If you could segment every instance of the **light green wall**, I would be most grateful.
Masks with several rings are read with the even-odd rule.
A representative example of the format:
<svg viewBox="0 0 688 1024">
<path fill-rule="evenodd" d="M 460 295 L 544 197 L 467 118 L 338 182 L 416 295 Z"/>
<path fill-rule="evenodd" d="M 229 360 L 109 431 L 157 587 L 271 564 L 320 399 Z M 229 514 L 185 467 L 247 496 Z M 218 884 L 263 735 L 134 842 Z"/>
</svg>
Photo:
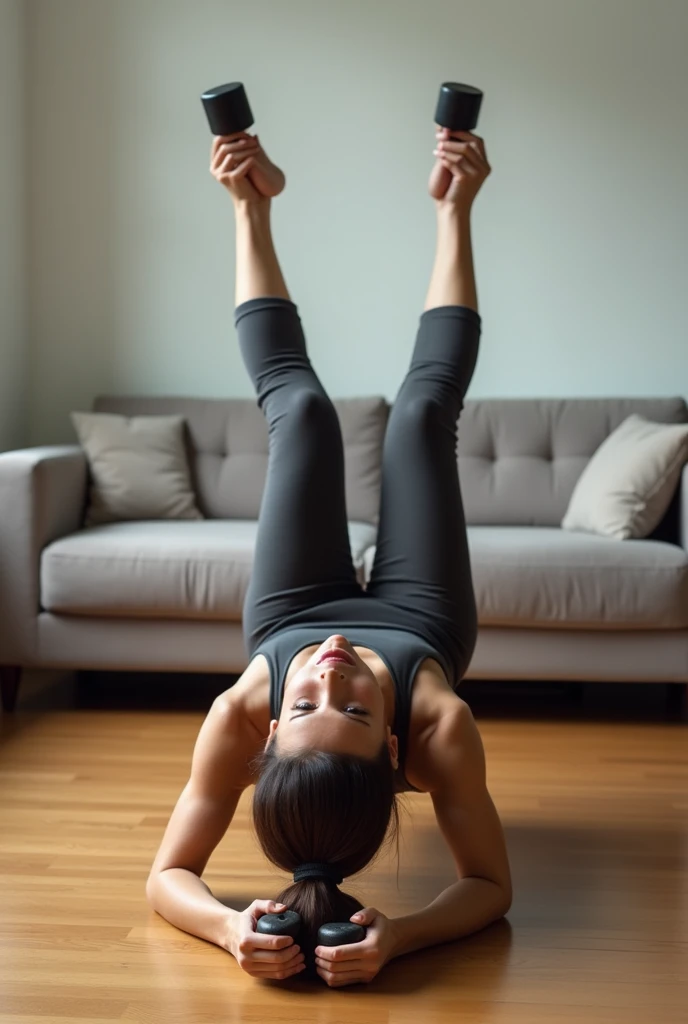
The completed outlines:
<svg viewBox="0 0 688 1024">
<path fill-rule="evenodd" d="M 23 107 L 24 37 L 23 0 L 0 0 L 0 451 L 21 446 L 25 441 L 27 424 L 25 414 L 27 395 L 24 283 L 25 279 L 24 256 L 25 224 L 24 216 L 23 161 L 24 128 Z"/>
<path fill-rule="evenodd" d="M 233 326 L 234 286 L 233 212 L 230 199 L 208 173 L 211 136 L 198 97 L 208 87 L 238 78 L 246 84 L 262 142 L 287 173 L 287 191 L 274 202 L 273 223 L 287 282 L 302 315 L 314 365 L 332 395 L 383 394 L 392 401 L 408 361 L 427 286 L 434 249 L 434 211 L 426 190 L 434 138 L 432 121 L 439 84 L 446 79 L 470 82 L 486 92 L 479 126 L 493 170 L 473 209 L 474 248 L 483 331 L 482 350 L 468 397 L 686 394 L 688 378 L 688 320 L 685 301 L 688 163 L 686 50 L 688 7 L 684 0 L 353 0 L 339 4 L 310 0 L 254 0 L 243 4 L 206 0 L 31 0 L 29 26 L 31 414 L 33 441 L 69 439 L 68 410 L 88 406 L 97 391 L 251 396 Z"/>
</svg>

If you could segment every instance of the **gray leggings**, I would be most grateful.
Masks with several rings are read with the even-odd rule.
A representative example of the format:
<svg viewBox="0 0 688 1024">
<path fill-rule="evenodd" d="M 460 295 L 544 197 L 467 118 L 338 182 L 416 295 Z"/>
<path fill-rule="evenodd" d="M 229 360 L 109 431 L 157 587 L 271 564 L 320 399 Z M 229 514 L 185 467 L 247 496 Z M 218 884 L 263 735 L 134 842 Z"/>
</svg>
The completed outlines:
<svg viewBox="0 0 688 1024">
<path fill-rule="evenodd" d="M 384 440 L 379 524 L 374 565 L 366 591 L 357 582 L 348 539 L 343 446 L 338 416 L 308 357 L 303 329 L 295 303 L 279 297 L 261 297 L 237 305 L 235 317 L 241 352 L 269 428 L 269 458 L 250 584 L 245 598 L 243 625 L 249 651 L 287 615 L 329 602 L 362 596 L 413 609 L 419 620 L 447 623 L 452 647 L 472 652 L 478 630 L 464 514 L 457 469 L 457 423 L 477 359 L 482 318 L 472 309 L 458 305 L 439 306 L 422 313 L 409 369 L 391 409 Z"/>
</svg>

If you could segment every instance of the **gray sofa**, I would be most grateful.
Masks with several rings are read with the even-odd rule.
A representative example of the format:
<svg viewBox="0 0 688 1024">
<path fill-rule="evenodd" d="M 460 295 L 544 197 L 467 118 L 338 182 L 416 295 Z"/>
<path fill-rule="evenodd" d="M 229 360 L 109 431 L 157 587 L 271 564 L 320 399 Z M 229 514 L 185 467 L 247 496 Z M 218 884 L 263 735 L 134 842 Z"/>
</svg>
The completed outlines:
<svg viewBox="0 0 688 1024">
<path fill-rule="evenodd" d="M 265 420 L 252 399 L 132 398 L 106 397 L 96 400 L 94 410 L 128 415 L 181 413 L 186 417 L 190 462 L 203 521 L 122 522 L 83 530 L 87 483 L 86 459 L 78 446 L 36 448 L 0 454 L 0 677 L 4 709 L 13 708 L 22 667 L 241 673 L 247 664 L 241 630 L 242 601 L 250 576 L 258 514 L 267 465 L 268 436 Z M 632 411 L 661 422 L 687 422 L 688 409 L 683 398 L 516 399 L 467 399 L 459 425 L 458 466 L 467 519 L 473 577 L 479 613 L 479 637 L 467 678 L 688 682 L 688 468 L 684 473 L 666 517 L 649 539 L 622 541 L 564 531 L 559 526 L 578 476 L 600 443 Z M 353 558 L 362 584 L 368 579 L 375 548 L 381 453 L 389 406 L 383 397 L 335 399 L 345 446 L 347 509 Z"/>
</svg>

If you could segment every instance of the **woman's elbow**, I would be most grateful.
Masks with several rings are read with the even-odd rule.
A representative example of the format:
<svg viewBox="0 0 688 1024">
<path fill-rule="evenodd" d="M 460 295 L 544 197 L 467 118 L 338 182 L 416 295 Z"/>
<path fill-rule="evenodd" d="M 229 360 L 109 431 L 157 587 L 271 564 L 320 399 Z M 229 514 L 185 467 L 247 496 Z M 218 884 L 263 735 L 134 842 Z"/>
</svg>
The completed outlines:
<svg viewBox="0 0 688 1024">
<path fill-rule="evenodd" d="M 508 887 L 500 886 L 502 897 L 499 904 L 498 913 L 499 918 L 506 916 L 512 906 L 513 896 L 513 892 L 511 886 Z"/>
<path fill-rule="evenodd" d="M 146 882 L 145 891 L 146 899 L 150 907 L 155 910 L 156 909 L 156 901 L 157 887 L 158 873 L 156 872 L 155 874 L 151 873 L 148 877 Z"/>
</svg>

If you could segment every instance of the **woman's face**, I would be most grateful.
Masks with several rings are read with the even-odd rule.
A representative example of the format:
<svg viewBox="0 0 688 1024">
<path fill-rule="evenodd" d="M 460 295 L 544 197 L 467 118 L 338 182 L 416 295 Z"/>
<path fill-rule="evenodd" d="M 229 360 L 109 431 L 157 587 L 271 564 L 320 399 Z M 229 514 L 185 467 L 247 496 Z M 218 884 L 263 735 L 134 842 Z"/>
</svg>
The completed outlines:
<svg viewBox="0 0 688 1024">
<path fill-rule="evenodd" d="M 384 697 L 376 676 L 343 635 L 335 633 L 327 639 L 285 685 L 279 720 L 271 720 L 268 744 L 279 728 L 279 749 L 288 754 L 304 748 L 314 748 L 328 752 L 352 754 L 372 758 L 376 756 L 383 742 L 387 742 L 394 767 L 398 766 L 397 739 L 386 722 Z"/>
</svg>

